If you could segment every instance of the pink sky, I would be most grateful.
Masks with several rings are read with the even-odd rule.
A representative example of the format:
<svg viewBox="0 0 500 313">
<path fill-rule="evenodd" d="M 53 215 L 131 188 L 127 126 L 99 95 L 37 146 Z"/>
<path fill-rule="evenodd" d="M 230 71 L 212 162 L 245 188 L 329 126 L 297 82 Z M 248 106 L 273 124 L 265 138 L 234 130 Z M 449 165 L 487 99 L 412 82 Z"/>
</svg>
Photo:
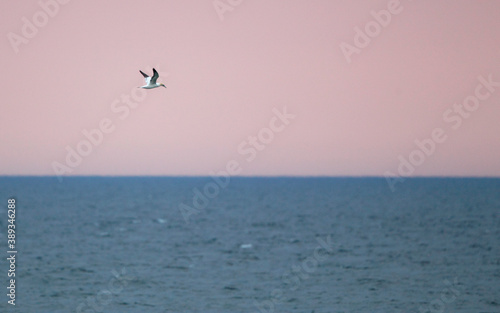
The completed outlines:
<svg viewBox="0 0 500 313">
<path fill-rule="evenodd" d="M 341 43 L 354 45 L 355 28 L 364 29 L 367 23 L 377 23 L 370 11 L 379 11 L 398 4 L 391 1 L 296 1 L 245 1 L 219 16 L 211 0 L 169 1 L 73 1 L 59 5 L 58 11 L 47 18 L 38 1 L 0 1 L 1 29 L 2 101 L 0 119 L 0 175 L 54 175 L 53 162 L 66 165 L 67 146 L 75 149 L 85 138 L 81 131 L 97 128 L 102 119 L 110 119 L 114 128 L 79 164 L 71 168 L 71 175 L 204 175 L 224 169 L 230 160 L 237 160 L 243 175 L 383 175 L 389 171 L 397 175 L 401 157 L 407 159 L 418 147 L 414 141 L 430 138 L 434 129 L 441 128 L 447 140 L 436 144 L 432 153 L 414 152 L 413 157 L 424 157 L 409 175 L 447 175 L 500 176 L 500 87 L 482 86 L 478 76 L 500 82 L 500 1 L 400 1 L 397 14 L 391 14 L 391 20 L 348 62 L 341 49 Z M 116 99 L 120 108 L 126 104 L 120 98 L 144 83 L 139 69 L 151 74 L 153 65 L 161 73 L 160 80 L 169 87 L 144 91 L 145 99 L 123 119 L 110 108 Z M 274 110 L 285 109 L 295 117 L 282 127 L 251 161 L 237 148 L 242 145 L 249 150 L 248 136 L 267 135 L 271 120 L 277 125 Z M 448 112 L 448 120 L 442 116 L 454 104 L 473 99 L 478 88 L 483 99 L 458 126 L 458 112 Z M 33 37 L 19 43 L 25 18 L 32 22 L 34 16 L 43 25 Z"/>
</svg>

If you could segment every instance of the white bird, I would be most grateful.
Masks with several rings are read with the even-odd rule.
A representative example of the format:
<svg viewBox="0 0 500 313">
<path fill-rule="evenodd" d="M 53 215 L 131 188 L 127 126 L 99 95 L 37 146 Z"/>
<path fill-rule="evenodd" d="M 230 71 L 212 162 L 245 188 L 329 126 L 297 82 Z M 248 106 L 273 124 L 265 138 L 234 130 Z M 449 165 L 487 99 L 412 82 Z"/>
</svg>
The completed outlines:
<svg viewBox="0 0 500 313">
<path fill-rule="evenodd" d="M 145 85 L 143 86 L 138 87 L 138 88 L 151 89 L 156 88 L 162 86 L 166 88 L 166 86 L 165 85 L 161 83 L 157 83 L 157 80 L 159 76 L 158 72 L 153 68 L 153 76 L 151 77 L 144 73 L 145 72 L 140 71 L 140 73 L 144 76 L 145 80 Z"/>
</svg>

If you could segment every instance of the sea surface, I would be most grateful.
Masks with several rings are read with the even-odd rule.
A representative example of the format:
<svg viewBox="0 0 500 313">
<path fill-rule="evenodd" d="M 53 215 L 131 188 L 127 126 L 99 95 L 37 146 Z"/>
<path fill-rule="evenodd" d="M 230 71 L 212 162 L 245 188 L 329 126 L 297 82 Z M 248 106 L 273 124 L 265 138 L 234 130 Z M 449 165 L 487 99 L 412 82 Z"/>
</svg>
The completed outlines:
<svg viewBox="0 0 500 313">
<path fill-rule="evenodd" d="M 236 178 L 215 180 L 209 177 L 190 178 L 176 177 L 69 177 L 61 182 L 51 177 L 1 177 L 0 185 L 0 274 L 4 295 L 0 297 L 0 312 L 44 313 L 91 312 L 198 312 L 203 313 L 310 312 L 384 312 L 500 312 L 500 179 L 444 178 L 413 178 L 397 184 L 393 193 L 384 178 Z M 16 199 L 16 306 L 8 305 L 7 202 L 11 196 Z"/>
</svg>

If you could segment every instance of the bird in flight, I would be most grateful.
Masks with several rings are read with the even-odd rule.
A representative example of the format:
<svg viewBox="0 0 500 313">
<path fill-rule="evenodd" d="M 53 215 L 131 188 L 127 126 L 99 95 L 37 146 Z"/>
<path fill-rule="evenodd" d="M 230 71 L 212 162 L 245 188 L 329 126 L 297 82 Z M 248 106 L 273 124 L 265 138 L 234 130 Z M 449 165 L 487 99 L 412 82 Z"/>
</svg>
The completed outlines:
<svg viewBox="0 0 500 313">
<path fill-rule="evenodd" d="M 153 76 L 151 77 L 144 73 L 145 72 L 140 71 L 140 73 L 144 76 L 145 80 L 145 85 L 143 86 L 138 87 L 138 88 L 151 89 L 156 88 L 162 86 L 166 88 L 166 86 L 162 83 L 157 83 L 157 80 L 159 76 L 158 72 L 153 68 Z"/>
</svg>

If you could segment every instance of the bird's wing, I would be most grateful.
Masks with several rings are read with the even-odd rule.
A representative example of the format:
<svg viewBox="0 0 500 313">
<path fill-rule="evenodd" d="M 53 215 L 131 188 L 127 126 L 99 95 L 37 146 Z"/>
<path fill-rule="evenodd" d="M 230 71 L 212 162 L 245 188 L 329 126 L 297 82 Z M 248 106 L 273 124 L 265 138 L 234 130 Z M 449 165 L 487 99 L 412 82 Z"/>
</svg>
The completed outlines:
<svg viewBox="0 0 500 313">
<path fill-rule="evenodd" d="M 145 80 L 145 84 L 148 85 L 149 85 L 151 78 L 152 77 L 150 77 L 146 74 L 144 72 L 140 71 L 140 73 L 144 76 Z"/>
<path fill-rule="evenodd" d="M 153 68 L 153 76 L 151 78 L 151 82 L 152 84 L 156 84 L 156 82 L 159 76 L 158 72 Z"/>
</svg>

